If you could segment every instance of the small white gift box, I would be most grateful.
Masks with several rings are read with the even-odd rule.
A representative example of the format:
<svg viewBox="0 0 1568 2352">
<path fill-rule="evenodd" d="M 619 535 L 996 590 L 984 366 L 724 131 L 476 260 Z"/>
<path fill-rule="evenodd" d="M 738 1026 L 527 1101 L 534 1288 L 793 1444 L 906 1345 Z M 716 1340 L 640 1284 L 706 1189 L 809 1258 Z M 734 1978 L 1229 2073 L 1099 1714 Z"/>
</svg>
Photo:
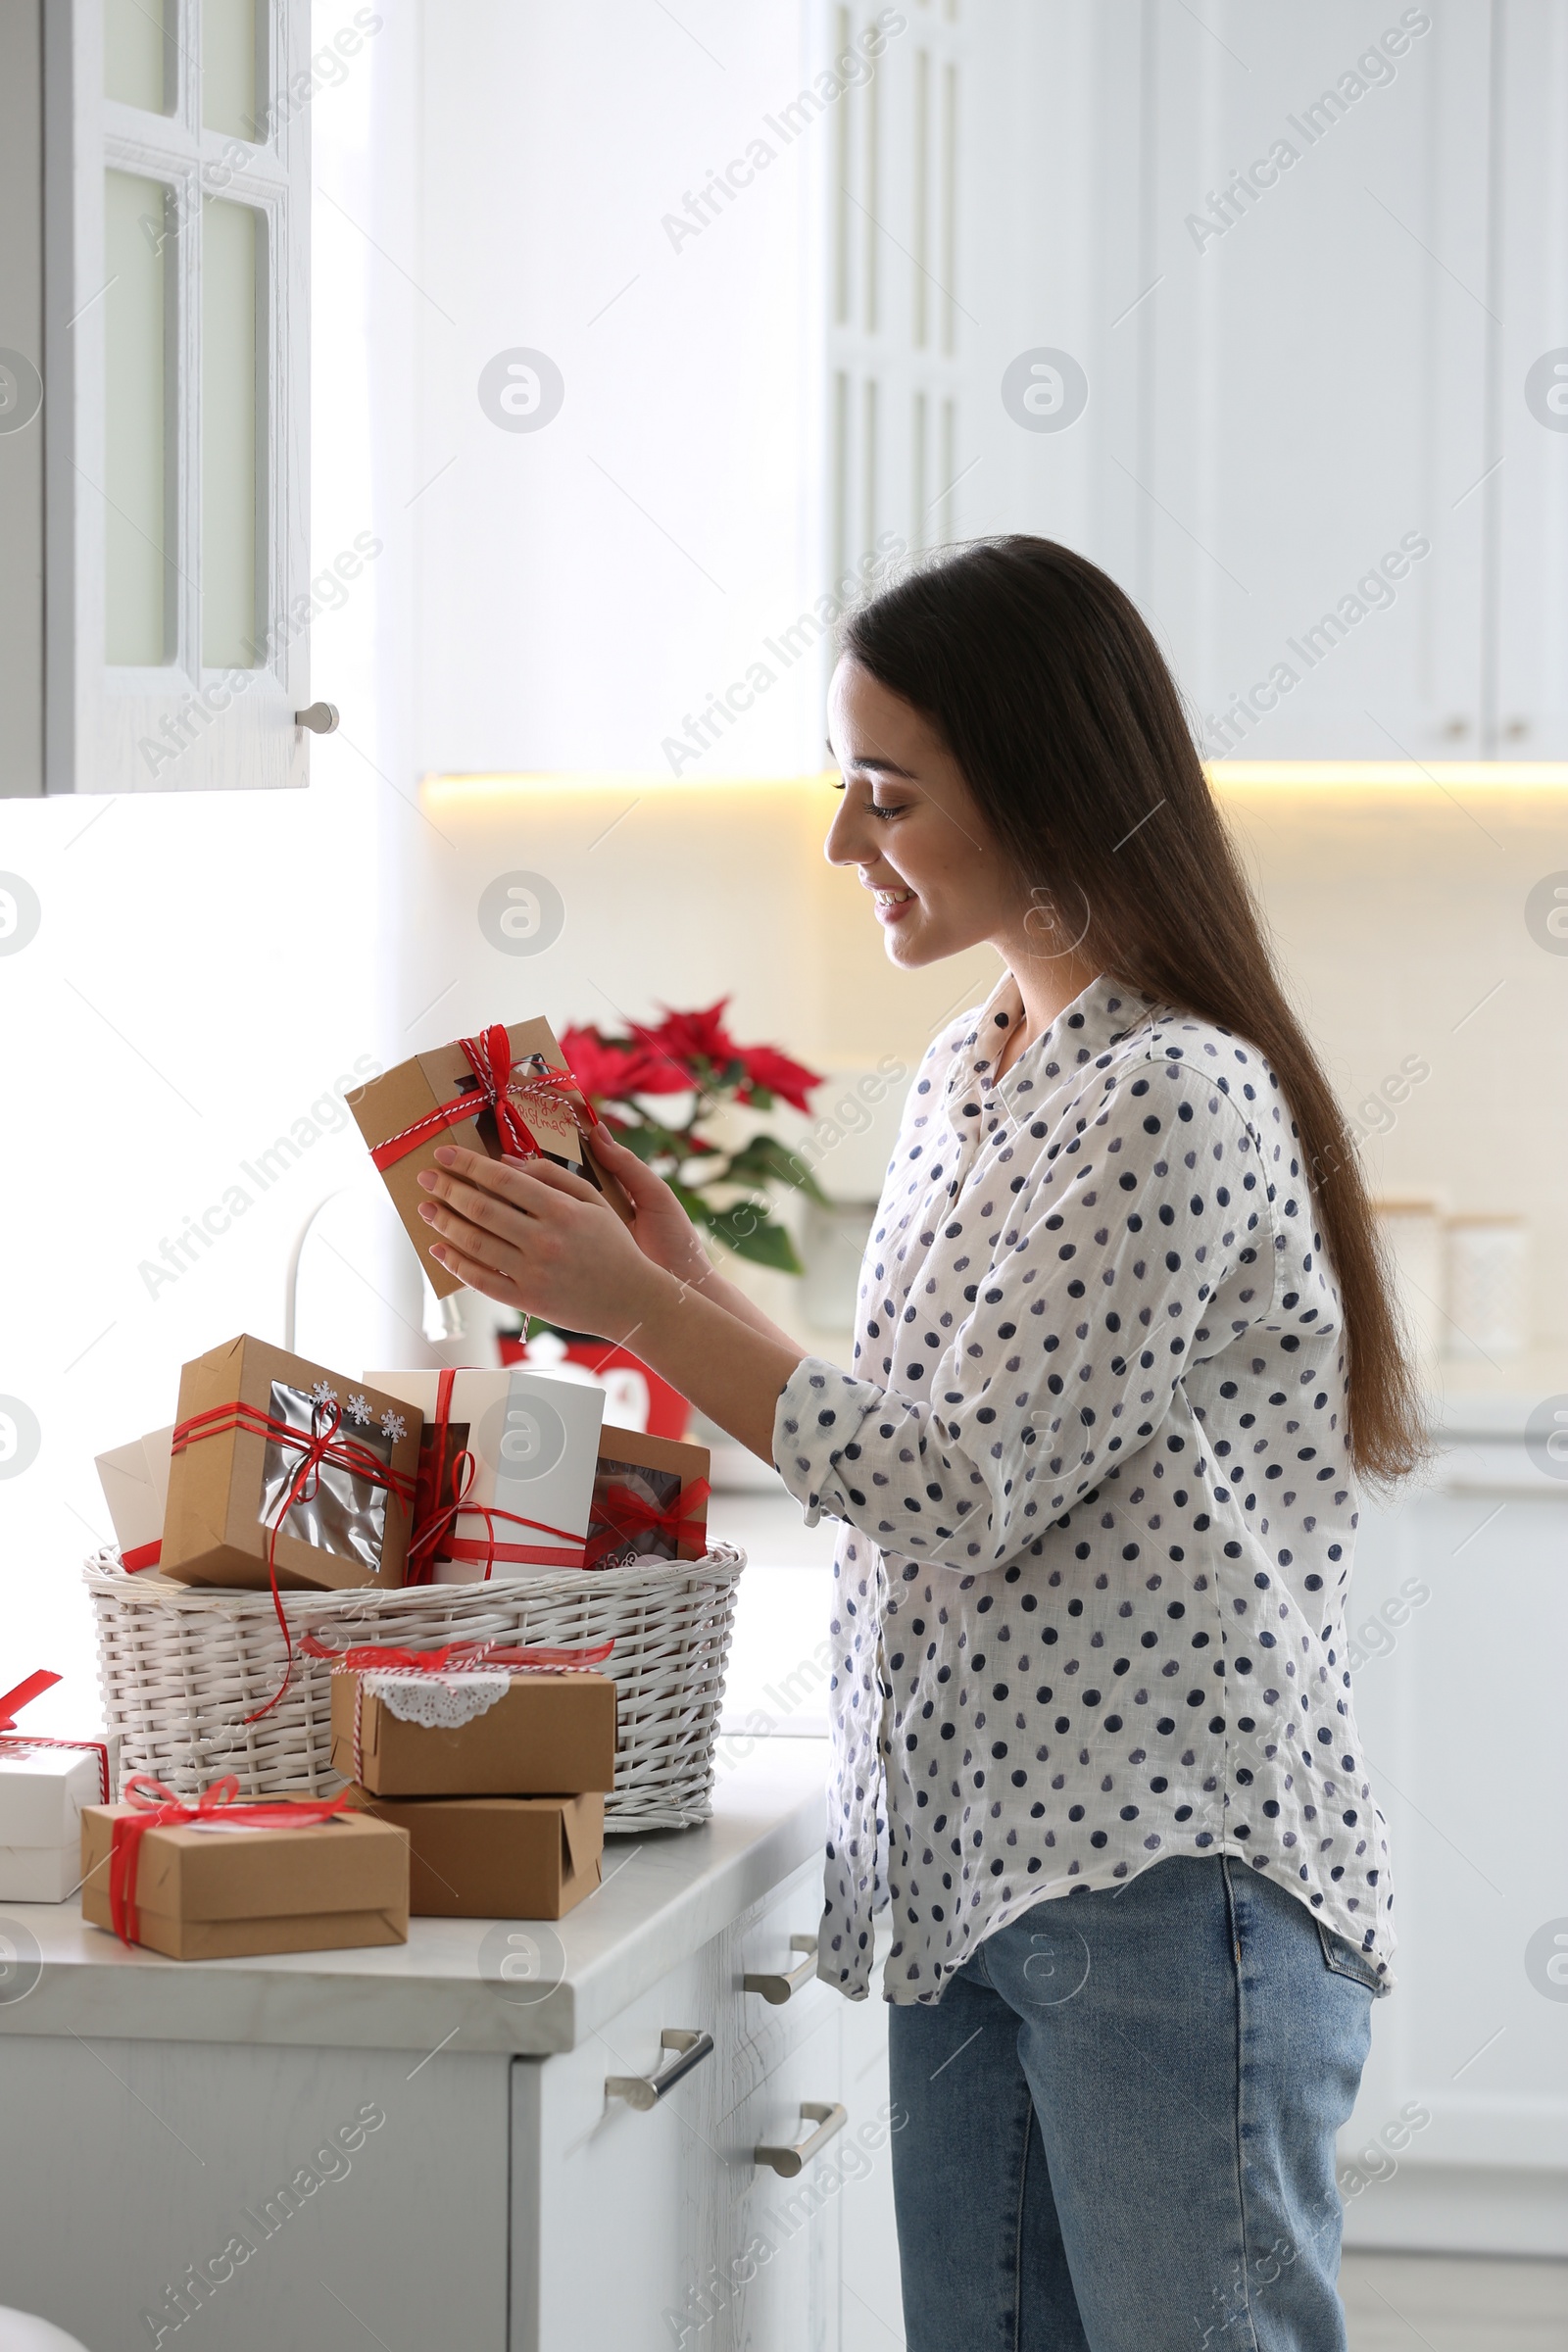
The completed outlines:
<svg viewBox="0 0 1568 2352">
<path fill-rule="evenodd" d="M 113 1801 L 118 1790 L 119 1734 L 110 1734 L 95 1741 L 69 1742 L 32 1739 L 21 1731 L 0 1737 L 0 1902 L 59 1902 L 74 1893 L 80 1880 L 80 1814 L 83 1807 Z"/>
<path fill-rule="evenodd" d="M 418 1409 L 423 1416 L 416 1535 L 407 1575 L 409 1583 L 466 1584 L 492 1576 L 508 1579 L 583 1566 L 606 1398 L 602 1389 L 514 1366 L 511 1370 L 367 1371 L 366 1381 Z M 435 1541 L 420 1543 L 434 1513 L 442 1522 Z"/>
</svg>

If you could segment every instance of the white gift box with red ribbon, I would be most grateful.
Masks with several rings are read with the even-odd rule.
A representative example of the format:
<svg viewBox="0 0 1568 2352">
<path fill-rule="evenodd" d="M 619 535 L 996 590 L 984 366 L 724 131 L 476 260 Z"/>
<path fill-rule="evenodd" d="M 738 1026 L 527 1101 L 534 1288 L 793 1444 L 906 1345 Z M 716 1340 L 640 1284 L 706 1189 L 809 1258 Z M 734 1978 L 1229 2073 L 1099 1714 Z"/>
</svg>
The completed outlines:
<svg viewBox="0 0 1568 2352">
<path fill-rule="evenodd" d="M 120 1735 L 110 1733 L 89 1740 L 65 1740 L 32 1736 L 15 1728 L 16 1713 L 61 1678 L 42 1670 L 8 1693 L 0 1694 L 0 1902 L 65 1901 L 75 1889 L 80 1880 L 80 1815 L 83 1807 L 113 1801 L 117 1788 Z"/>
<path fill-rule="evenodd" d="M 462 1585 L 495 1577 L 510 1579 L 583 1565 L 605 1405 L 604 1390 L 518 1367 L 498 1370 L 474 1369 L 367 1372 L 366 1381 L 417 1408 L 425 1418 L 416 1520 L 405 1582 Z"/>
</svg>

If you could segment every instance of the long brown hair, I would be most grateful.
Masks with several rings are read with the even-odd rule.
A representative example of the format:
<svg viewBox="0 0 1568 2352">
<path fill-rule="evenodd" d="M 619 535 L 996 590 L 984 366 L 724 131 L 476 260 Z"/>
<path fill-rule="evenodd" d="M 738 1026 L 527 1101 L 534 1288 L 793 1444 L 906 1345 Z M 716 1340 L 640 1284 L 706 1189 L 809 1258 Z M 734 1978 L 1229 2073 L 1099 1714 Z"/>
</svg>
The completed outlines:
<svg viewBox="0 0 1568 2352">
<path fill-rule="evenodd" d="M 1359 1163 L 1334 1094 L 1281 984 L 1254 900 L 1210 790 L 1172 676 L 1150 630 L 1124 592 L 1086 559 L 1050 540 L 1018 535 L 970 543 L 922 564 L 850 615 L 841 634 L 845 653 L 937 726 L 998 843 L 1016 862 L 1024 888 L 1062 909 L 1083 955 L 1127 985 L 1212 1022 L 1252 1044 L 1274 1068 L 1288 1102 L 1325 1250 L 1342 1291 L 1348 1389 L 1348 1450 L 1356 1471 L 1383 1483 L 1404 1475 L 1423 1452 L 1420 1398 Z"/>
</svg>

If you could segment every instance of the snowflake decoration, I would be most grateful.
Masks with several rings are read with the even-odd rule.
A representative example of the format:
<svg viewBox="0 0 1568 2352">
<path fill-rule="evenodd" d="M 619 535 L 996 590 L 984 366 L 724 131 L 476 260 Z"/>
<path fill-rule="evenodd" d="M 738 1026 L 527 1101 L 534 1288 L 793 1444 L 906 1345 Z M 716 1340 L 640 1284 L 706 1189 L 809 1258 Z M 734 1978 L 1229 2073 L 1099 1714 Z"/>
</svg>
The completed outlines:
<svg viewBox="0 0 1568 2352">
<path fill-rule="evenodd" d="M 339 1403 L 336 1393 L 324 1378 L 314 1386 L 310 1393 L 313 1400 L 322 1408 Z"/>
<path fill-rule="evenodd" d="M 345 1409 L 348 1416 L 357 1424 L 364 1425 L 371 1419 L 371 1410 L 367 1399 L 363 1394 L 355 1394 L 348 1397 Z"/>
<path fill-rule="evenodd" d="M 381 1415 L 379 1428 L 394 1444 L 402 1440 L 406 1433 L 407 1425 L 403 1416 L 389 1409 Z"/>
</svg>

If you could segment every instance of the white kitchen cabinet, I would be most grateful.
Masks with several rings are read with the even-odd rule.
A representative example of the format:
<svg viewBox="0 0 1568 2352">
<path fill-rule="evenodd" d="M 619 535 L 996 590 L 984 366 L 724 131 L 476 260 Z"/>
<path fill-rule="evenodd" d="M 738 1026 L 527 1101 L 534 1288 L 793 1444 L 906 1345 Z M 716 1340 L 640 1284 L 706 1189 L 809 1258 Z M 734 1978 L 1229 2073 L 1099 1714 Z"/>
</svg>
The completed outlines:
<svg viewBox="0 0 1568 2352">
<path fill-rule="evenodd" d="M 0 2203 L 0 2278 L 7 2303 L 44 2315 L 96 2352 L 186 2340 L 186 2324 L 218 2352 L 316 2352 L 352 2319 L 390 2347 L 449 2341 L 468 2352 L 837 2352 L 868 2340 L 843 2319 L 873 2293 L 896 2309 L 896 2250 L 884 2227 L 887 2132 L 880 2002 L 856 2010 L 810 1976 L 772 2001 L 745 1979 L 799 1977 L 808 1957 L 790 1944 L 819 1919 L 823 1742 L 777 1739 L 723 1774 L 710 1825 L 610 1851 L 608 1884 L 539 1941 L 550 1958 L 536 1998 L 521 1999 L 499 1980 L 483 1921 L 415 1921 L 408 1946 L 183 1965 L 121 1947 L 67 1905 L 10 1905 L 0 1920 L 0 2108 L 17 2150 Z M 711 2036 L 711 2048 L 648 2109 L 607 2094 L 607 2079 L 651 2077 L 673 2059 L 661 2038 L 667 2030 Z M 811 2106 L 844 2118 L 793 2179 L 757 2164 L 756 2148 L 797 2146 L 820 2126 Z"/>
<path fill-rule="evenodd" d="M 720 2000 L 716 1951 L 712 1946 L 676 1969 L 569 2054 L 544 2061 L 516 2060 L 513 2070 L 514 2253 L 512 2352 L 539 2352 L 575 2343 L 614 2345 L 635 2352 L 672 2341 L 663 2314 L 684 2309 L 692 2285 L 709 2275 L 720 2252 L 727 2170 L 714 2142 L 724 2099 L 712 2054 L 647 2113 L 606 2095 L 606 2078 L 654 2074 L 671 2061 L 660 2042 L 663 2028 L 710 2031 Z"/>
<path fill-rule="evenodd" d="M 630 2352 L 702 2344 L 704 2352 L 840 2351 L 843 2257 L 851 2197 L 874 2175 L 875 2147 L 886 2146 L 873 2045 L 886 2032 L 880 2013 L 860 2029 L 853 2087 L 846 2069 L 845 2003 L 805 1971 L 810 1961 L 789 1938 L 815 1931 L 820 1870 L 815 1860 L 564 2056 L 514 2062 L 513 2076 L 513 2352 L 540 2352 L 577 2342 Z M 713 2047 L 658 2104 L 643 2110 L 606 2092 L 607 2078 L 653 2078 L 679 2058 L 661 2044 L 666 2031 L 710 2035 Z M 801 2146 L 826 2124 L 834 2127 L 792 2178 L 756 2161 L 756 2149 Z M 747 1975 L 768 1977 L 775 1994 L 796 1978 L 783 2001 L 747 1986 Z M 879 2259 L 896 2267 L 896 2250 L 884 2239 Z M 614 2237 L 613 2259 L 606 2260 L 607 2218 Z"/>
<path fill-rule="evenodd" d="M 892 2150 L 900 2120 L 890 2107 L 888 2077 L 888 2023 L 879 1959 L 865 2003 L 841 2005 L 843 2094 L 853 2118 L 870 2118 L 873 2126 L 858 2142 L 860 2150 L 839 2201 L 842 2352 L 903 2352 L 904 2330 L 892 2176 Z M 888 1937 L 885 1928 L 877 1940 L 884 1953 Z"/>
<path fill-rule="evenodd" d="M 1568 327 L 1560 300 L 1568 269 L 1568 145 L 1563 136 L 1568 104 L 1568 15 L 1539 0 L 1496 12 L 1505 28 L 1499 63 L 1499 114 L 1503 127 L 1496 273 L 1494 355 L 1495 433 L 1487 455 L 1496 466 L 1495 541 L 1488 556 L 1495 591 L 1489 605 L 1486 689 L 1503 757 L 1561 758 L 1568 739 Z"/>
<path fill-rule="evenodd" d="M 8 10 L 0 33 L 16 240 L 3 271 L 9 346 L 0 355 L 0 509 L 16 551 L 0 674 L 8 714 L 0 724 L 0 795 L 304 786 L 310 730 L 327 722 L 307 692 L 311 618 L 363 569 L 369 533 L 322 589 L 309 581 L 310 95 L 365 46 L 366 9 L 312 58 L 309 0 L 223 7 L 167 0 L 156 11 L 120 0 L 52 0 L 48 8 Z"/>
<path fill-rule="evenodd" d="M 1558 302 L 1568 246 L 1568 18 L 1547 0 L 1365 10 L 1352 0 L 1289 10 L 1252 0 L 1190 7 L 808 1 L 770 10 L 621 11 L 612 71 L 568 15 L 454 3 L 426 27 L 419 99 L 421 315 L 381 365 L 416 369 L 426 437 L 416 466 L 424 562 L 443 587 L 426 616 L 421 763 L 433 769 L 789 775 L 817 766 L 834 588 L 866 557 L 992 532 L 1038 531 L 1083 550 L 1130 590 L 1164 640 L 1215 752 L 1259 759 L 1561 757 L 1568 743 L 1568 437 L 1526 406 L 1528 369 L 1567 336 Z M 487 409 L 483 372 L 538 345 L 562 375 L 564 404 L 537 428 Z M 585 703 L 571 654 L 578 613 L 593 609 L 617 644 L 617 662 Z M 1033 413 L 1004 384 L 1029 355 L 1046 355 Z M 591 114 L 614 169 L 585 173 L 576 126 Z M 1261 184 L 1226 195 L 1261 160 Z"/>
<path fill-rule="evenodd" d="M 1554 1921 L 1568 1933 L 1568 1716 L 1551 1699 L 1551 1679 L 1568 1647 L 1568 1486 L 1542 1474 L 1522 1442 L 1522 1413 L 1514 1434 L 1449 1432 L 1429 1488 L 1389 1509 L 1369 1509 L 1359 1534 L 1350 1616 L 1355 1700 L 1371 1780 L 1390 1823 L 1398 1940 L 1396 1990 L 1375 2008 L 1373 2052 L 1341 2151 L 1348 2245 L 1544 2255 L 1568 2253 L 1568 2006 L 1545 1976 L 1542 1937 Z"/>
<path fill-rule="evenodd" d="M 466 2352 L 505 2352 L 506 2339 L 509 2126 L 505 2061 L 452 2048 L 421 2068 L 412 2049 L 251 2045 L 136 2037 L 82 2019 L 77 2028 L 48 2034 L 0 2034 L 0 2102 L 9 2137 L 0 2224 L 0 2302 L 48 2318 L 93 2352 L 199 2343 L 210 2352 L 311 2352 L 368 2331 L 393 2346 L 462 2345 Z M 25 2001 L 0 2013 L 12 2027 Z"/>
<path fill-rule="evenodd" d="M 734 2180 L 745 2188 L 731 2214 L 739 2225 L 741 2277 L 731 2298 L 729 2334 L 715 2330 L 718 2344 L 751 2349 L 785 2343 L 808 2352 L 839 2352 L 839 2172 L 849 2116 L 841 2091 L 839 2018 L 821 2014 L 814 2028 L 730 2117 L 723 2137 Z M 754 2149 L 803 2143 L 821 2128 L 820 2120 L 802 2112 L 807 2107 L 846 2107 L 846 2120 L 793 2179 L 754 2163 Z"/>
<path fill-rule="evenodd" d="M 1561 758 L 1568 746 L 1568 435 L 1526 402 L 1530 368 L 1568 339 L 1559 298 L 1568 246 L 1568 18 L 1542 0 L 1368 12 L 1345 0 L 1300 10 L 1229 0 L 1202 9 L 1034 9 L 1006 0 L 972 29 L 961 130 L 960 528 L 1036 531 L 1065 539 L 1113 573 L 1151 618 L 1200 719 L 1209 755 L 1253 760 Z M 1028 421 L 1006 412 L 1002 390 L 1007 365 L 1030 349 L 1065 352 L 1088 379 L 1082 413 Z"/>
</svg>

